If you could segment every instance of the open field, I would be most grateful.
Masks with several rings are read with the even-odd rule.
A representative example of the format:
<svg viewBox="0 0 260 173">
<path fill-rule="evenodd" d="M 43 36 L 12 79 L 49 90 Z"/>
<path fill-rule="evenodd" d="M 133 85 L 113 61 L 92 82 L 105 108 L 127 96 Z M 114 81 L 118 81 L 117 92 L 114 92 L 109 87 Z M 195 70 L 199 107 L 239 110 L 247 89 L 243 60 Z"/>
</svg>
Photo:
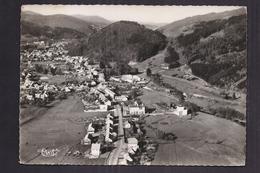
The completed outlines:
<svg viewBox="0 0 260 173">
<path fill-rule="evenodd" d="M 164 69 L 160 72 L 161 74 L 164 82 L 167 83 L 188 95 L 187 101 L 194 103 L 203 108 L 210 108 L 229 107 L 238 111 L 246 115 L 246 95 L 242 93 L 241 94 L 241 98 L 234 100 L 229 100 L 225 99 L 220 95 L 221 89 L 211 86 L 206 86 L 202 85 L 203 81 L 199 80 L 189 81 L 188 80 L 175 77 L 169 75 L 172 71 L 167 69 L 168 75 Z M 162 95 L 163 97 L 162 91 L 161 93 L 158 91 L 154 90 L 149 93 L 150 95 L 157 96 L 159 97 L 153 97 L 155 98 L 153 102 L 157 100 L 163 99 L 167 99 L 166 97 L 170 97 L 175 98 L 165 93 L 165 98 L 161 97 Z M 148 79 L 148 78 L 145 73 L 139 75 L 142 77 Z M 152 82 L 151 81 L 148 85 L 148 86 L 152 84 Z M 149 92 L 144 92 L 144 95 L 145 95 Z M 143 98 L 147 97 L 151 96 L 142 96 Z M 144 101 L 146 100 L 148 99 L 144 99 Z M 200 97 L 197 96 L 202 96 Z"/>
<path fill-rule="evenodd" d="M 165 102 L 163 103 L 168 103 L 168 104 L 172 102 L 175 103 L 177 103 L 178 99 L 172 95 L 169 95 L 168 93 L 161 91 L 150 90 L 143 88 L 142 91 L 143 95 L 139 96 L 139 97 L 146 106 L 151 107 L 156 107 L 156 103 Z"/>
<path fill-rule="evenodd" d="M 80 100 L 77 96 L 70 96 L 65 100 L 63 100 L 55 106 L 48 109 L 44 111 L 42 115 L 20 126 L 20 159 L 21 163 L 26 163 L 33 164 L 31 163 L 53 164 L 104 164 L 105 158 L 91 160 L 80 157 L 69 156 L 68 153 L 69 151 L 73 153 L 78 150 L 84 150 L 80 144 L 79 146 L 80 141 L 86 133 L 84 126 L 87 121 L 92 117 L 97 116 L 102 116 L 105 114 L 99 113 L 87 113 L 83 112 L 83 105 Z M 43 148 L 52 149 L 59 149 L 57 156 L 53 157 L 42 157 L 39 151 Z M 35 111 L 33 112 L 37 114 L 39 112 Z"/>
<path fill-rule="evenodd" d="M 145 118 L 147 127 L 147 135 L 152 138 L 156 138 L 156 131 L 159 130 L 168 133 L 172 133 L 178 137 L 175 141 L 158 140 L 159 147 L 154 160 L 151 164 L 158 165 L 164 164 L 167 165 L 236 165 L 244 165 L 245 161 L 245 154 L 246 132 L 244 127 L 225 119 L 220 118 L 207 114 L 199 112 L 197 116 L 190 120 L 186 118 L 180 118 L 174 115 L 160 115 L 150 116 Z"/>
</svg>

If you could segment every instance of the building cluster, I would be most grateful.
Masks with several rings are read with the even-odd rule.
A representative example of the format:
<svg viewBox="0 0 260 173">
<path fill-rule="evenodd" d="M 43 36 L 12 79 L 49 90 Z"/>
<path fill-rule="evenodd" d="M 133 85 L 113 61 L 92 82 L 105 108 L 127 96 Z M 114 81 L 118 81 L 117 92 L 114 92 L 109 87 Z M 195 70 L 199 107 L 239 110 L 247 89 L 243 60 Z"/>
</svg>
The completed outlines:
<svg viewBox="0 0 260 173">
<path fill-rule="evenodd" d="M 65 46 L 69 43 L 65 41 L 56 42 L 49 45 L 49 43 L 45 43 L 44 41 L 35 41 L 35 42 L 28 44 L 27 47 L 33 46 L 35 47 L 36 45 L 36 48 L 32 49 L 32 50 L 28 48 L 26 49 L 22 49 L 20 56 L 22 61 L 64 61 L 65 58 L 68 57 L 68 52 L 65 48 Z"/>
<path fill-rule="evenodd" d="M 136 75 L 124 75 L 117 77 L 112 77 L 106 82 L 104 74 L 98 65 L 89 64 L 89 58 L 81 56 L 69 56 L 65 48 L 68 43 L 64 41 L 56 43 L 48 44 L 44 42 L 36 42 L 32 43 L 38 48 L 31 51 L 27 50 L 22 51 L 21 56 L 22 60 L 28 68 L 22 68 L 21 75 L 21 101 L 30 104 L 38 103 L 45 104 L 56 99 L 59 96 L 75 92 L 79 95 L 84 106 L 84 112 L 106 112 L 106 117 L 93 120 L 86 126 L 86 134 L 80 143 L 90 146 L 90 151 L 86 153 L 86 157 L 93 158 L 99 158 L 100 154 L 108 148 L 115 145 L 119 138 L 124 141 L 123 149 L 118 159 L 119 164 L 126 164 L 133 161 L 133 156 L 140 150 L 139 141 L 142 132 L 137 121 L 146 114 L 145 105 L 134 97 L 131 97 L 131 90 L 141 87 L 148 82 Z M 45 62 L 50 69 L 56 69 L 61 64 L 66 64 L 62 73 L 71 79 L 66 81 L 59 85 L 49 83 L 37 78 L 34 66 L 37 61 Z M 188 114 L 187 108 L 181 106 L 174 106 L 171 110 L 173 113 L 181 117 Z M 116 87 L 115 83 L 120 84 L 125 84 L 131 88 L 121 91 Z M 122 117 L 116 114 L 116 105 L 120 107 Z M 124 85 L 120 86 L 124 89 Z"/>
<path fill-rule="evenodd" d="M 188 110 L 185 106 L 179 105 L 175 105 L 171 107 L 171 111 L 176 115 L 180 117 L 183 117 L 188 115 Z"/>
<path fill-rule="evenodd" d="M 135 84 L 144 84 L 148 82 L 145 80 L 145 79 L 138 76 L 137 75 L 125 74 L 126 75 L 122 75 L 118 77 L 110 77 L 110 81 L 123 82 L 125 82 Z"/>
<path fill-rule="evenodd" d="M 111 112 L 107 114 L 105 119 L 97 119 L 88 124 L 87 129 L 87 133 L 83 139 L 82 142 L 83 145 L 89 145 L 91 146 L 90 151 L 91 152 L 87 153 L 89 158 L 98 158 L 101 153 L 101 150 L 106 148 L 106 146 L 111 146 L 111 144 L 117 140 L 118 126 L 118 117 L 112 112 Z"/>
<path fill-rule="evenodd" d="M 123 111 L 124 111 L 123 115 L 126 116 L 135 115 L 140 116 L 145 115 L 145 108 L 144 104 L 137 101 L 128 101 L 130 102 L 125 102 L 123 106 Z"/>
</svg>

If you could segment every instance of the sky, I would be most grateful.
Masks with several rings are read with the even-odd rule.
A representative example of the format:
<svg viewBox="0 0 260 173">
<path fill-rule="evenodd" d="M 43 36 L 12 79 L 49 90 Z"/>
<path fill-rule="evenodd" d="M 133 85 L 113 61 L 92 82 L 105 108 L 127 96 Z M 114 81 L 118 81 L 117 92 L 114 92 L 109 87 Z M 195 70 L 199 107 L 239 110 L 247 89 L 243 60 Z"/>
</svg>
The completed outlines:
<svg viewBox="0 0 260 173">
<path fill-rule="evenodd" d="M 22 11 L 30 11 L 46 15 L 58 14 L 73 15 L 77 14 L 89 16 L 99 16 L 112 21 L 126 20 L 135 21 L 142 23 L 168 23 L 172 22 L 188 17 L 192 16 L 205 14 L 213 12 L 220 12 L 237 9 L 242 7 L 236 6 L 154 6 L 134 5 L 128 6 L 130 5 L 22 5 Z"/>
</svg>

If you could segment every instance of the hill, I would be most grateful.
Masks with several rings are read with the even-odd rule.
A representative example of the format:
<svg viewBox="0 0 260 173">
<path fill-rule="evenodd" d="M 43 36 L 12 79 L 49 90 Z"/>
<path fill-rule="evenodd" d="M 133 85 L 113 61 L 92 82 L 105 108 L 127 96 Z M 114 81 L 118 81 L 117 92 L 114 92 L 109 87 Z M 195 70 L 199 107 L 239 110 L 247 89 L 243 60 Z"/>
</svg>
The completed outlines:
<svg viewBox="0 0 260 173">
<path fill-rule="evenodd" d="M 160 50 L 164 48 L 166 44 L 166 37 L 157 31 L 153 31 L 149 29 L 145 28 L 146 27 L 135 22 L 125 21 L 120 21 L 112 24 L 100 30 L 91 36 L 84 46 L 83 51 L 83 55 L 88 55 L 93 58 L 99 60 L 106 62 L 112 62 L 110 61 L 119 62 L 129 62 L 130 60 L 137 61 L 142 61 L 156 54 Z"/>
<path fill-rule="evenodd" d="M 211 84 L 226 89 L 233 89 L 235 88 L 239 90 L 246 91 L 247 65 L 247 49 L 246 45 L 247 37 L 247 17 L 246 13 L 241 15 L 236 15 L 227 18 L 198 22 L 176 36 L 172 37 L 168 37 L 169 41 L 167 47 L 157 55 L 148 59 L 143 62 L 136 65 L 139 69 L 145 69 L 148 67 L 152 68 L 152 71 L 162 71 L 161 64 L 163 63 L 172 67 L 173 69 L 168 70 L 167 73 L 181 73 L 177 71 L 183 69 L 178 67 L 175 71 L 176 66 L 184 65 L 188 65 L 192 73 Z M 183 71 L 185 73 L 189 73 L 184 71 Z"/>
<path fill-rule="evenodd" d="M 169 24 L 156 29 L 168 37 L 175 37 L 179 35 L 180 33 L 184 32 L 188 32 L 193 25 L 200 22 L 205 21 L 205 22 L 208 21 L 219 19 L 228 19 L 229 17 L 243 15 L 241 14 L 246 14 L 246 9 L 244 8 L 238 8 L 240 9 L 229 11 L 227 11 L 219 13 L 211 13 L 203 15 L 199 15 L 191 17 L 186 18 L 182 20 L 176 21 Z"/>
<path fill-rule="evenodd" d="M 86 36 L 85 34 L 69 28 L 65 28 L 57 27 L 53 28 L 46 26 L 42 26 L 32 23 L 33 22 L 22 21 L 21 24 L 21 35 L 25 35 L 35 37 L 42 38 L 46 38 L 46 39 L 50 38 L 55 39 L 78 39 Z"/>
<path fill-rule="evenodd" d="M 95 25 L 94 27 L 92 23 L 87 23 L 87 22 L 77 18 L 70 16 L 60 14 L 54 15 L 43 15 L 32 12 L 27 12 L 27 11 L 21 13 L 21 21 L 30 22 L 37 25 L 42 26 L 47 26 L 51 28 L 56 28 L 56 27 L 73 29 L 79 32 L 81 32 L 87 35 L 89 35 L 95 32 L 96 30 Z"/>
<path fill-rule="evenodd" d="M 72 16 L 75 17 L 91 24 L 93 24 L 94 27 L 99 27 L 100 29 L 112 23 L 112 22 L 106 19 L 99 16 L 93 16 L 77 15 Z"/>
<path fill-rule="evenodd" d="M 247 36 L 246 32 L 247 24 L 247 15 L 241 15 L 239 16 L 234 16 L 227 19 L 221 19 L 205 22 L 201 22 L 193 26 L 189 34 L 182 34 L 176 38 L 177 43 L 176 46 L 180 53 L 180 58 L 190 66 L 193 73 L 194 74 L 202 78 L 208 82 L 214 85 L 227 88 L 232 86 L 232 85 L 246 76 L 247 68 L 247 61 L 246 44 Z M 245 88 L 245 84 L 239 88 Z"/>
</svg>

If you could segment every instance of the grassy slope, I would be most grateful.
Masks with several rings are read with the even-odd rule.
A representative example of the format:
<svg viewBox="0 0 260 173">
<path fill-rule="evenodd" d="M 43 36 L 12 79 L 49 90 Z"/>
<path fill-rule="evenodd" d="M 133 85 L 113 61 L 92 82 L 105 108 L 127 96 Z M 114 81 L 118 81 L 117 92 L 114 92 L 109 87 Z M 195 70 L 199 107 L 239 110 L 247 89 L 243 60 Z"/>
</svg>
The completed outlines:
<svg viewBox="0 0 260 173">
<path fill-rule="evenodd" d="M 93 113 L 89 114 L 83 112 L 83 106 L 81 101 L 76 97 L 72 96 L 57 105 L 49 109 L 40 117 L 27 123 L 20 126 L 20 158 L 23 163 L 27 163 L 64 164 L 103 164 L 105 159 L 96 159 L 92 160 L 68 156 L 65 154 L 69 151 L 73 152 L 79 149 L 80 145 L 77 145 L 84 136 L 86 134 L 84 126 L 87 121 L 92 117 L 98 115 Z M 60 151 L 56 157 L 42 157 L 37 150 L 42 148 L 59 149 Z"/>
<path fill-rule="evenodd" d="M 159 129 L 165 132 L 171 132 L 178 137 L 175 143 L 168 141 L 159 140 L 160 145 L 155 157 L 155 159 L 152 164 L 157 165 L 243 165 L 245 162 L 245 155 L 244 151 L 245 143 L 245 128 L 235 123 L 203 113 L 198 113 L 200 114 L 191 120 L 189 120 L 172 115 L 151 116 L 146 118 L 146 123 L 151 125 L 154 129 Z M 151 130 L 148 129 L 148 135 Z"/>
</svg>

